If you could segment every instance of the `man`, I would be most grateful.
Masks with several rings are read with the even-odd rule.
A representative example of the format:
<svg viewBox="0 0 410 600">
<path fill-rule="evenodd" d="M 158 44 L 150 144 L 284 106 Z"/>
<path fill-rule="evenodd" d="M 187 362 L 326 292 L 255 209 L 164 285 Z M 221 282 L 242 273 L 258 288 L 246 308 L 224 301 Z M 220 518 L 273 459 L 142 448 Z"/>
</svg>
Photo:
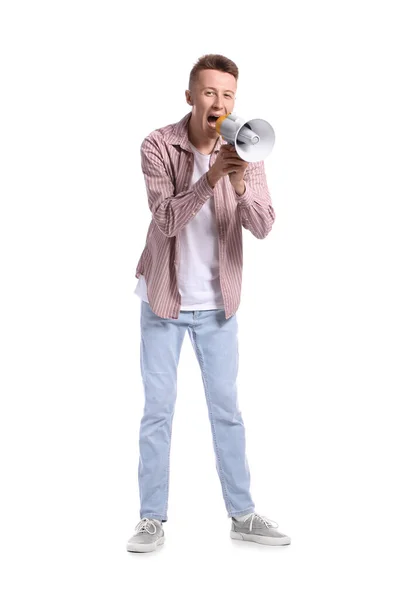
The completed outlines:
<svg viewBox="0 0 410 600">
<path fill-rule="evenodd" d="M 290 545 L 290 538 L 276 530 L 277 525 L 257 513 L 250 492 L 250 474 L 246 456 L 244 423 L 237 402 L 236 381 L 238 369 L 237 321 L 236 314 L 240 300 L 242 273 L 242 226 L 259 239 L 265 238 L 271 230 L 275 217 L 266 180 L 263 162 L 248 163 L 240 159 L 232 145 L 224 143 L 215 126 L 216 117 L 233 112 L 239 70 L 234 63 L 222 55 L 205 55 L 193 66 L 185 96 L 193 110 L 177 123 L 155 130 L 145 138 L 141 146 L 141 161 L 152 217 L 144 249 L 137 266 L 136 276 L 139 280 L 135 292 L 141 299 L 141 334 L 140 357 L 145 396 L 145 406 L 140 428 L 140 456 L 138 469 L 141 519 L 127 545 L 127 551 L 150 552 L 164 543 L 163 522 L 167 522 L 171 429 L 176 398 L 177 369 L 183 340 L 187 329 L 201 369 L 211 426 L 218 474 L 228 515 L 232 520 L 230 536 L 235 539 L 274 545 Z"/>
</svg>

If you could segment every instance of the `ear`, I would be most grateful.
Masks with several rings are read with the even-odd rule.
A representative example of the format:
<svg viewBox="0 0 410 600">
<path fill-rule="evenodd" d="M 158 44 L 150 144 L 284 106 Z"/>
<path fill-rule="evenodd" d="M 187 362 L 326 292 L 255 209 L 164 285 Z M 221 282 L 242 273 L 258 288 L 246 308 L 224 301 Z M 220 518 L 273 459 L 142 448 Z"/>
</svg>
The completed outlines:
<svg viewBox="0 0 410 600">
<path fill-rule="evenodd" d="M 185 93 L 187 103 L 191 106 L 193 105 L 192 103 L 190 91 L 188 90 L 186 90 Z"/>
</svg>

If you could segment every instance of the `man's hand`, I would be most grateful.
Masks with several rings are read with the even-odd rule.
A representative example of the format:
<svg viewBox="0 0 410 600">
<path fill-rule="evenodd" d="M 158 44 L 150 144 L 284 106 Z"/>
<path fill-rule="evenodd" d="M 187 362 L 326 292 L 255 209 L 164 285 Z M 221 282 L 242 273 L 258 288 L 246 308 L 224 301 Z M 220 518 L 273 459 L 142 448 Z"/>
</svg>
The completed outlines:
<svg viewBox="0 0 410 600">
<path fill-rule="evenodd" d="M 241 159 L 238 155 L 233 145 L 228 143 L 222 145 L 215 162 L 209 170 L 208 173 L 208 180 L 211 186 L 214 187 L 217 181 L 223 176 L 228 175 L 231 183 L 238 193 L 242 194 L 245 188 L 243 177 L 245 171 L 249 163 Z"/>
</svg>

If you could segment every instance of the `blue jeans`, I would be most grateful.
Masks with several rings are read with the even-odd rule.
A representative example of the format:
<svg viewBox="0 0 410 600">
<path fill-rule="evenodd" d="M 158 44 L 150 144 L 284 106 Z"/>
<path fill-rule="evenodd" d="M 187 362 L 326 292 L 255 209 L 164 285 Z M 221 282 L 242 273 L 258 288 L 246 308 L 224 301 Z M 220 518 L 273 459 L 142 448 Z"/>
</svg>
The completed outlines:
<svg viewBox="0 0 410 600">
<path fill-rule="evenodd" d="M 140 518 L 155 518 L 166 523 L 168 505 L 171 434 L 177 391 L 177 369 L 183 341 L 187 329 L 200 366 L 212 433 L 217 470 L 228 517 L 245 515 L 255 510 L 250 491 L 250 472 L 246 456 L 244 423 L 238 406 L 236 383 L 239 359 L 237 333 L 238 328 L 235 314 L 226 320 L 224 309 L 181 311 L 178 319 L 162 318 L 156 315 L 147 302 L 141 300 L 141 328 L 140 363 L 145 395 L 145 404 L 140 426 L 138 476 L 140 500 Z"/>
</svg>

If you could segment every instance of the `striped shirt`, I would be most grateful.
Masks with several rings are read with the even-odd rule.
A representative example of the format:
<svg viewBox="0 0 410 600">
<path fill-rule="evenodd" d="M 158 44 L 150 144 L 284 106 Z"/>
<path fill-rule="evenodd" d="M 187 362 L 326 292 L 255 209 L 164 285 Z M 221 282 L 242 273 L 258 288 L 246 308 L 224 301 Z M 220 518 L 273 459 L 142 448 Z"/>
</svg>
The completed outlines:
<svg viewBox="0 0 410 600">
<path fill-rule="evenodd" d="M 137 265 L 135 277 L 144 276 L 146 283 L 148 301 L 153 312 L 162 318 L 178 319 L 181 305 L 181 297 L 178 287 L 178 269 L 180 254 L 180 242 L 179 235 L 182 229 L 201 208 L 210 196 L 214 196 L 219 251 L 220 281 L 226 320 L 236 313 L 240 303 L 243 261 L 242 227 L 249 230 L 257 239 L 264 239 L 269 233 L 276 218 L 267 184 L 263 161 L 249 163 L 244 175 L 245 191 L 240 197 L 236 192 L 227 175 L 218 180 L 214 188 L 209 185 L 206 173 L 190 187 L 194 164 L 194 157 L 188 138 L 188 123 L 191 116 L 191 111 L 177 123 L 154 130 L 143 141 L 140 148 L 142 167 L 152 219 L 148 229 L 145 246 Z M 214 163 L 221 146 L 225 141 L 219 136 L 210 157 L 210 168 Z"/>
</svg>

